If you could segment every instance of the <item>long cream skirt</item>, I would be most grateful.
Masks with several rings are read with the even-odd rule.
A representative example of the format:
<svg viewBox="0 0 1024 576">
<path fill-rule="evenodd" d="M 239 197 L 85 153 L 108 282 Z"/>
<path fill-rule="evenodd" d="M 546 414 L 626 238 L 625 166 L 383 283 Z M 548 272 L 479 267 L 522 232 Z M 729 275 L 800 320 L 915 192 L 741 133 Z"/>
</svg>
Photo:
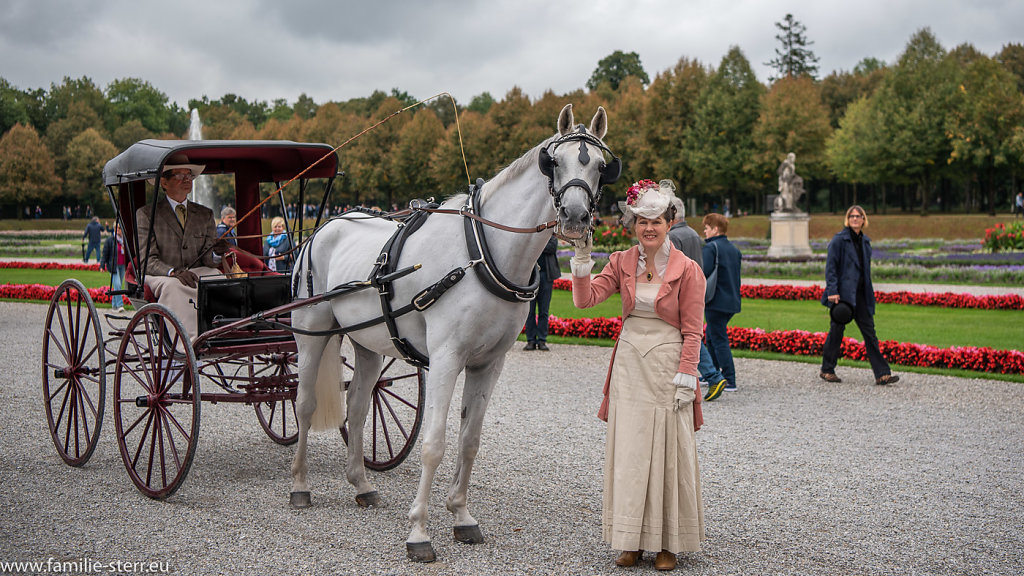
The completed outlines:
<svg viewBox="0 0 1024 576">
<path fill-rule="evenodd" d="M 678 330 L 660 319 L 630 315 L 624 322 L 612 368 L 603 496 L 603 540 L 618 550 L 667 550 L 671 552 L 698 551 L 704 536 L 703 505 L 692 408 L 673 410 L 675 389 L 673 378 L 677 370 L 682 343 Z"/>
</svg>

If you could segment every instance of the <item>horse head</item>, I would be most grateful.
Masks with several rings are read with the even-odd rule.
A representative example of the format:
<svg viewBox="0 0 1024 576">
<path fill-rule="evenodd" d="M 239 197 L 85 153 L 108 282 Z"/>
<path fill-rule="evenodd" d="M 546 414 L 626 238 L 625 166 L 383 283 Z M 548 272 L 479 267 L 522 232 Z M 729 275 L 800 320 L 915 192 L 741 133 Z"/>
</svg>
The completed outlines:
<svg viewBox="0 0 1024 576">
<path fill-rule="evenodd" d="M 607 129 L 607 112 L 600 106 L 591 121 L 589 129 L 582 124 L 575 125 L 571 104 L 567 104 L 560 112 L 557 124 L 558 135 L 540 150 L 538 161 L 541 172 L 547 176 L 557 218 L 555 234 L 564 240 L 575 240 L 583 237 L 591 230 L 593 214 L 597 209 L 602 186 L 616 182 L 621 172 L 621 162 L 603 142 Z M 611 157 L 606 161 L 605 152 Z"/>
</svg>

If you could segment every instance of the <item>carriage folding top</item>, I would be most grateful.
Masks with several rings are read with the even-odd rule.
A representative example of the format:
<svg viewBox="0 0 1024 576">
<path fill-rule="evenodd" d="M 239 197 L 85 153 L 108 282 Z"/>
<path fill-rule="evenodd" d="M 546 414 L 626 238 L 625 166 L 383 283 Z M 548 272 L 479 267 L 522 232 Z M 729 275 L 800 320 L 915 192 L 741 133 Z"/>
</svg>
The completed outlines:
<svg viewBox="0 0 1024 576">
<path fill-rule="evenodd" d="M 185 153 L 192 163 L 205 165 L 204 175 L 234 174 L 236 208 L 240 216 L 238 227 L 239 247 L 254 254 L 261 253 L 261 221 L 259 217 L 247 219 L 240 218 L 260 202 L 260 183 L 269 182 L 282 184 L 295 178 L 299 179 L 300 206 L 304 203 L 305 182 L 312 178 L 328 178 L 327 190 L 320 204 L 322 209 L 328 197 L 334 176 L 338 173 L 338 159 L 333 147 L 326 144 L 300 143 L 289 141 L 231 140 L 161 140 L 147 139 L 136 143 L 108 162 L 103 169 L 103 184 L 113 192 L 111 198 L 130 245 L 133 261 L 138 255 L 134 217 L 136 209 L 146 204 L 146 184 L 159 177 L 168 158 L 175 153 Z M 301 209 L 298 214 L 301 223 Z"/>
</svg>

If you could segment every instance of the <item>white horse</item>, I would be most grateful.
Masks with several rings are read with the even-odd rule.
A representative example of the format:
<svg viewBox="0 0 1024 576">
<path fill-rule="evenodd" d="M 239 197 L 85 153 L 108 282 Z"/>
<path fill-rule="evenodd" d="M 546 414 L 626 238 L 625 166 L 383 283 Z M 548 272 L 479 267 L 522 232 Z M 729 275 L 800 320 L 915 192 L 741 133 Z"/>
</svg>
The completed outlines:
<svg viewBox="0 0 1024 576">
<path fill-rule="evenodd" d="M 397 264 L 399 269 L 421 263 L 422 268 L 393 282 L 395 309 L 409 302 L 420 292 L 458 268 L 469 272 L 429 308 L 395 318 L 399 335 L 429 359 L 421 436 L 421 475 L 416 497 L 409 512 L 411 531 L 406 542 L 409 559 L 426 562 L 436 559 L 427 528 L 427 506 L 434 475 L 445 451 L 446 422 L 457 376 L 465 371 L 457 463 L 445 507 L 454 514 L 455 540 L 470 543 L 483 542 L 482 532 L 467 507 L 467 491 L 472 467 L 478 451 L 484 414 L 506 357 L 522 328 L 528 311 L 528 298 L 501 299 L 486 287 L 480 277 L 491 272 L 520 287 L 532 279 L 536 262 L 551 233 L 545 228 L 542 233 L 516 233 L 484 225 L 492 268 L 479 274 L 487 264 L 471 256 L 463 215 L 431 214 L 405 245 Z M 622 167 L 617 158 L 605 161 L 606 110 L 599 108 L 588 129 L 574 125 L 571 105 L 566 105 L 557 119 L 557 134 L 526 153 L 482 186 L 479 192 L 479 216 L 510 227 L 537 229 L 537 224 L 556 219 L 559 236 L 569 240 L 582 238 L 591 229 L 591 216 L 602 184 L 613 182 Z M 357 215 L 330 220 L 303 246 L 294 273 L 301 298 L 311 272 L 313 294 L 321 294 L 348 282 L 365 280 L 372 274 L 382 248 L 397 230 L 396 222 Z M 403 358 L 383 323 L 348 333 L 354 348 L 354 373 L 347 397 L 348 437 L 347 479 L 355 488 L 361 506 L 376 505 L 380 499 L 366 477 L 363 458 L 363 428 L 376 378 L 381 368 L 381 355 Z M 316 412 L 322 412 L 329 394 L 316 394 L 316 389 L 338 392 L 339 339 L 320 335 L 297 335 L 299 383 L 296 404 L 299 438 L 293 465 L 292 506 L 310 506 L 306 439 Z M 382 302 L 377 290 L 361 290 L 292 311 L 292 326 L 305 331 L 325 331 L 352 326 L 381 316 Z M 439 208 L 457 210 L 467 205 L 466 194 L 447 199 Z M 321 427 L 337 427 L 341 422 L 322 421 Z M 334 375 L 315 384 L 318 373 Z M 336 365 L 329 370 L 321 370 L 323 362 Z"/>
</svg>

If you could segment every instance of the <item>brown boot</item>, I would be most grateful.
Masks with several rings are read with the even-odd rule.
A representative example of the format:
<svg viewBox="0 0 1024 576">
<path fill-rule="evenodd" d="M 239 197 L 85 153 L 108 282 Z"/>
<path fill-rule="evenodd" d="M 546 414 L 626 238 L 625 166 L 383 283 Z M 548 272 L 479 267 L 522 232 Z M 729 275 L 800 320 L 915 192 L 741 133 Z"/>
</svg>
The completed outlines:
<svg viewBox="0 0 1024 576">
<path fill-rule="evenodd" d="M 654 566 L 657 570 L 666 571 L 673 570 L 676 566 L 676 554 L 663 550 L 658 553 L 655 559 Z"/>
<path fill-rule="evenodd" d="M 636 565 L 642 557 L 642 549 L 637 551 L 624 551 L 619 555 L 615 561 L 616 565 L 622 567 L 630 567 Z"/>
</svg>

